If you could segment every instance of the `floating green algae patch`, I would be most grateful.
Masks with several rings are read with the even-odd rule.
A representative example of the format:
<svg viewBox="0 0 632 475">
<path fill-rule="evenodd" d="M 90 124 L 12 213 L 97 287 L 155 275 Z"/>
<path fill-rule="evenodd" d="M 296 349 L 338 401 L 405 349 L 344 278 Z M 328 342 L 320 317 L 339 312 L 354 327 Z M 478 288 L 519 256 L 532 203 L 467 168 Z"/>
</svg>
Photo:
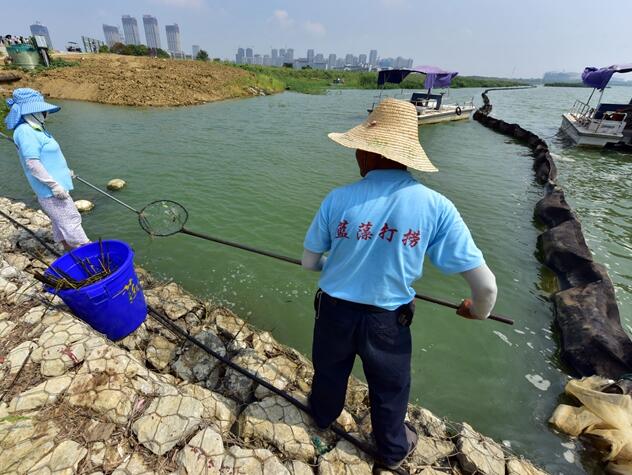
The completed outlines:
<svg viewBox="0 0 632 475">
<path fill-rule="evenodd" d="M 319 94 L 328 89 L 377 89 L 377 72 L 330 70 L 304 69 L 299 70 L 290 68 L 247 65 L 237 66 L 253 73 L 262 81 L 274 81 L 275 85 L 281 85 L 283 89 L 310 94 Z M 499 78 L 468 76 L 457 76 L 452 83 L 452 88 L 477 87 L 504 87 L 524 85 L 522 82 Z M 410 76 L 400 84 L 387 84 L 386 89 L 423 89 L 425 76 L 416 74 Z"/>
</svg>

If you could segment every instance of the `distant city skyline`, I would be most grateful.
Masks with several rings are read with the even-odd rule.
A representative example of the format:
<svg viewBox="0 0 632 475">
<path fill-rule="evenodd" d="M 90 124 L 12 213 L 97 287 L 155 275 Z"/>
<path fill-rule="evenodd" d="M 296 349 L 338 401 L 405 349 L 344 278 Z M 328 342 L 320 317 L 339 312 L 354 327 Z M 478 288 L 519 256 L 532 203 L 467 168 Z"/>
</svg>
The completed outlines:
<svg viewBox="0 0 632 475">
<path fill-rule="evenodd" d="M 180 30 L 182 49 L 190 53 L 193 43 L 207 51 L 210 57 L 234 59 L 237 46 L 250 47 L 271 56 L 271 48 L 300 50 L 296 57 L 306 57 L 307 49 L 323 52 L 327 62 L 329 52 L 344 57 L 348 51 L 370 55 L 368 48 L 377 49 L 382 57 L 415 58 L 416 64 L 430 64 L 457 71 L 461 74 L 509 77 L 541 77 L 545 71 L 581 71 L 586 65 L 602 66 L 629 61 L 632 56 L 632 42 L 627 41 L 628 22 L 632 14 L 632 3 L 628 0 L 609 0 L 605 6 L 597 6 L 592 0 L 528 0 L 520 8 L 503 0 L 482 0 L 475 2 L 447 0 L 441 4 L 441 15 L 429 17 L 426 10 L 415 0 L 321 0 L 317 6 L 305 0 L 263 0 L 256 2 L 241 0 L 222 2 L 215 0 L 111 0 L 107 2 L 56 0 L 54 9 L 45 0 L 31 0 L 26 3 L 7 6 L 0 17 L 0 33 L 28 36 L 30 26 L 37 20 L 47 27 L 54 47 L 62 50 L 68 42 L 79 42 L 82 36 L 103 38 L 103 25 L 118 26 L 120 37 L 128 43 L 142 43 L 139 27 L 122 23 L 121 14 L 127 14 L 140 21 L 145 13 L 158 19 L 162 44 L 166 44 L 164 25 L 178 23 Z M 576 37 L 578 25 L 609 25 L 589 42 L 579 43 L 568 40 Z"/>
</svg>

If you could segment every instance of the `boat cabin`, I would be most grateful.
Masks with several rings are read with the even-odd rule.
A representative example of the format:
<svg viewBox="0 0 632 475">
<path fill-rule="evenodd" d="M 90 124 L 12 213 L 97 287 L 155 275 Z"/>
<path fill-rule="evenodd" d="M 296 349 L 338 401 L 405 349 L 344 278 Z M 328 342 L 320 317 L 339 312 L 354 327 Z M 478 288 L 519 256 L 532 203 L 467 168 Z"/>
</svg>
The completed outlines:
<svg viewBox="0 0 632 475">
<path fill-rule="evenodd" d="M 593 88 L 587 102 L 576 100 L 570 111 L 562 116 L 561 132 L 570 138 L 577 145 L 584 146 L 632 148 L 632 99 L 627 103 L 607 103 L 601 102 L 606 88 L 612 76 L 616 73 L 626 73 L 632 71 L 632 63 L 623 65 L 615 65 L 604 68 L 586 67 L 582 75 L 582 83 Z M 591 100 L 598 90 L 599 96 L 595 106 L 591 105 Z"/>
<path fill-rule="evenodd" d="M 457 76 L 458 72 L 444 70 L 434 66 L 418 66 L 414 68 L 383 69 L 378 72 L 378 86 L 381 90 L 377 100 L 381 99 L 386 83 L 401 84 L 409 74 L 425 74 L 424 87 L 428 90 L 424 92 L 414 92 L 409 100 L 417 108 L 418 125 L 460 120 L 469 119 L 474 110 L 473 98 L 469 101 L 459 104 L 445 104 L 444 99 L 445 93 L 432 93 L 432 88 L 449 88 L 453 79 Z M 370 108 L 369 113 L 374 109 Z"/>
</svg>

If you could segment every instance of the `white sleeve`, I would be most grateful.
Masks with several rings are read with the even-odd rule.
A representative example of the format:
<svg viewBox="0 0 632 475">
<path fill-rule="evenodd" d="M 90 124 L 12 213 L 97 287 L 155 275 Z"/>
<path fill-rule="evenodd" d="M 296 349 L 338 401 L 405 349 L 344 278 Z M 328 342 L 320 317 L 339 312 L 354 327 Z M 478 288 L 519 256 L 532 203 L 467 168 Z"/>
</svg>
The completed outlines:
<svg viewBox="0 0 632 475">
<path fill-rule="evenodd" d="M 33 177 L 47 186 L 52 189 L 59 184 L 52 178 L 43 165 L 40 160 L 36 159 L 26 159 L 26 165 Z"/>
<path fill-rule="evenodd" d="M 304 269 L 316 271 L 321 271 L 326 260 L 326 257 L 321 253 L 315 253 L 305 248 L 302 259 L 302 266 Z"/>
<path fill-rule="evenodd" d="M 469 284 L 471 291 L 472 305 L 470 312 L 479 319 L 484 319 L 488 317 L 496 302 L 497 292 L 496 280 L 494 275 L 485 263 L 474 269 L 460 273 Z"/>
</svg>

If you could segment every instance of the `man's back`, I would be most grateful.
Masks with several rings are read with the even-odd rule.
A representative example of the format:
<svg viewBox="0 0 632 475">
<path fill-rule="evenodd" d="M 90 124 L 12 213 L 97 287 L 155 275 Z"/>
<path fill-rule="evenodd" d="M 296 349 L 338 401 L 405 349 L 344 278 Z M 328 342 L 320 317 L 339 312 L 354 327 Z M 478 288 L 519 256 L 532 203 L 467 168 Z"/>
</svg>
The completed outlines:
<svg viewBox="0 0 632 475">
<path fill-rule="evenodd" d="M 329 257 L 323 269 L 319 286 L 327 293 L 338 298 L 392 310 L 414 299 L 413 282 L 421 277 L 424 257 L 426 252 L 434 264 L 447 273 L 463 272 L 480 266 L 484 261 L 480 252 L 476 247 L 467 228 L 452 203 L 443 196 L 419 183 L 405 170 L 372 170 L 362 180 L 334 190 L 326 197 L 307 234 L 304 245 L 306 249 L 316 253 L 329 252 Z"/>
</svg>

